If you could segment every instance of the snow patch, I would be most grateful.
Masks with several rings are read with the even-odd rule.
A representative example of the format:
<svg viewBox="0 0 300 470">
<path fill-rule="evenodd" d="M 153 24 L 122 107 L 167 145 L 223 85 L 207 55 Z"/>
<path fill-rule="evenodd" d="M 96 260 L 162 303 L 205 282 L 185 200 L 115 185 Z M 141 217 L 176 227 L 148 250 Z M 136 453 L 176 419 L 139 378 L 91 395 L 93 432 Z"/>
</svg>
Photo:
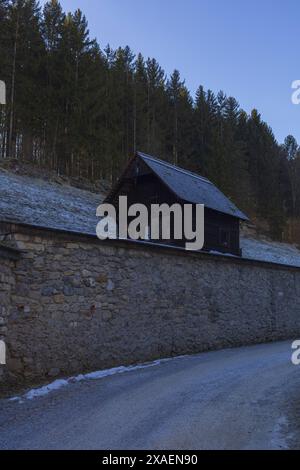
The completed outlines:
<svg viewBox="0 0 300 470">
<path fill-rule="evenodd" d="M 8 401 L 17 401 L 22 404 L 25 400 L 32 400 L 32 399 L 44 396 L 54 391 L 56 391 L 70 384 L 80 382 L 86 380 L 97 380 L 106 377 L 126 372 L 130 372 L 135 370 L 144 369 L 151 367 L 157 366 L 161 364 L 172 360 L 181 358 L 186 356 L 179 356 L 172 358 L 167 358 L 156 360 L 152 362 L 146 363 L 130 366 L 121 366 L 109 369 L 96 371 L 89 373 L 85 374 L 81 374 L 64 379 L 58 379 L 51 383 L 46 385 L 39 388 L 32 389 L 27 392 L 21 396 L 17 396 L 9 398 Z"/>
<path fill-rule="evenodd" d="M 239 257 L 230 253 L 221 252 L 216 250 L 209 250 L 210 255 L 211 254 L 225 256 L 230 257 L 239 258 Z"/>
<path fill-rule="evenodd" d="M 241 237 L 242 257 L 254 259 L 263 261 L 267 261 L 281 264 L 285 264 L 295 266 L 300 266 L 300 250 L 296 246 L 292 244 L 284 243 L 268 240 L 261 240 L 250 238 L 245 237 Z"/>
<path fill-rule="evenodd" d="M 270 240 L 262 240 L 244 237 L 242 236 L 240 240 L 242 251 L 242 258 L 244 258 L 287 265 L 300 267 L 300 250 L 294 245 L 286 243 L 272 241 Z M 214 250 L 210 250 L 209 253 L 215 255 L 239 258 L 235 255 Z"/>
</svg>

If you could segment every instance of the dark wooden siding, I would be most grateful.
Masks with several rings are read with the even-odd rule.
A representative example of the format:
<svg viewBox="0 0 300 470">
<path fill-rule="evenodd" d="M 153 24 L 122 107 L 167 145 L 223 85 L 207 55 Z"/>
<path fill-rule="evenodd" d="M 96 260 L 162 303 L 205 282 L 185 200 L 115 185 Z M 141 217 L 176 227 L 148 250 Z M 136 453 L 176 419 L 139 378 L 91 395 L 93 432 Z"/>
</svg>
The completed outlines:
<svg viewBox="0 0 300 470">
<path fill-rule="evenodd" d="M 170 205 L 174 203 L 184 204 L 186 201 L 179 200 L 159 179 L 156 175 L 142 168 L 138 175 L 130 174 L 122 183 L 118 195 L 127 195 L 128 199 L 128 205 L 136 203 L 143 203 L 149 210 L 151 204 L 155 203 L 159 204 L 166 203 Z M 205 239 L 204 250 L 208 251 L 212 250 L 237 255 L 241 255 L 239 244 L 239 219 L 232 216 L 221 213 L 205 207 Z M 180 246 L 184 246 L 186 240 L 176 240 L 172 237 L 168 240 L 159 240 L 159 243 L 170 244 Z M 195 216 L 192 224 L 195 229 Z"/>
<path fill-rule="evenodd" d="M 205 208 L 205 242 L 204 249 L 231 253 L 236 255 L 240 255 L 239 238 L 239 219 L 228 215 L 217 212 L 207 208 Z"/>
</svg>

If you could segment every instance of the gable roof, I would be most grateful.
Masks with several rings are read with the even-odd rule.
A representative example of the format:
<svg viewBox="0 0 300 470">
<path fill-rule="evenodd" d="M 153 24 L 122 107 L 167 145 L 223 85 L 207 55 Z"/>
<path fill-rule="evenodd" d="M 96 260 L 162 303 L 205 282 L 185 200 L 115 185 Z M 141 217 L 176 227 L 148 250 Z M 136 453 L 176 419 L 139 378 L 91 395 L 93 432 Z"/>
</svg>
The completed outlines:
<svg viewBox="0 0 300 470">
<path fill-rule="evenodd" d="M 206 178 L 194 173 L 141 152 L 137 152 L 136 156 L 142 160 L 159 178 L 177 197 L 187 202 L 199 204 L 203 204 L 208 208 L 236 217 L 243 220 L 249 220 L 247 216 L 241 211 L 210 181 Z"/>
</svg>

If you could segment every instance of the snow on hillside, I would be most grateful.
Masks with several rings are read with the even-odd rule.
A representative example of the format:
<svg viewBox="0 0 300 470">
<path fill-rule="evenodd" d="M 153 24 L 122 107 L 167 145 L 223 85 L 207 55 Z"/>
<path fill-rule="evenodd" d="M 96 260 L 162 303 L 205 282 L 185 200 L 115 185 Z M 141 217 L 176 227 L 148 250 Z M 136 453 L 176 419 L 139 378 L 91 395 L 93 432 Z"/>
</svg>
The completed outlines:
<svg viewBox="0 0 300 470">
<path fill-rule="evenodd" d="M 286 264 L 300 267 L 300 250 L 294 245 L 267 240 L 258 239 L 246 237 L 241 237 L 241 243 L 242 253 L 243 257 L 248 258 L 259 260 L 274 262 L 275 263 Z"/>
<path fill-rule="evenodd" d="M 97 194 L 67 185 L 63 185 L 53 182 L 45 181 L 39 178 L 32 177 L 25 175 L 20 175 L 9 172 L 0 168 L 0 220 L 5 221 L 19 222 L 33 225 L 37 225 L 50 228 L 61 229 L 86 233 L 95 234 L 95 230 L 98 220 L 96 216 L 96 209 L 103 199 L 103 194 Z"/>
<path fill-rule="evenodd" d="M 12 221 L 53 228 L 91 234 L 95 235 L 95 230 L 98 220 L 96 216 L 96 209 L 103 199 L 104 193 L 94 193 L 67 185 L 44 180 L 26 175 L 19 175 L 0 168 L 0 221 Z M 243 257 L 248 258 L 290 265 L 300 266 L 300 250 L 294 245 L 276 242 L 242 232 L 241 241 L 241 247 L 243 251 Z"/>
</svg>

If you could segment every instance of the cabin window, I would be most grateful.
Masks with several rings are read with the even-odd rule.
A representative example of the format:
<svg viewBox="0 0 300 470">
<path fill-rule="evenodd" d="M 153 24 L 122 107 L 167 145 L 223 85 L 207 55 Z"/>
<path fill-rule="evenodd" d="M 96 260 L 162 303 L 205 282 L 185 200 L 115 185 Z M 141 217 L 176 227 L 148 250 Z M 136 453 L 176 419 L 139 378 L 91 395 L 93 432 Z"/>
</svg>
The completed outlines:
<svg viewBox="0 0 300 470">
<path fill-rule="evenodd" d="M 226 229 L 222 228 L 221 228 L 219 232 L 219 242 L 221 246 L 225 247 L 229 247 L 230 245 L 230 231 Z"/>
</svg>

